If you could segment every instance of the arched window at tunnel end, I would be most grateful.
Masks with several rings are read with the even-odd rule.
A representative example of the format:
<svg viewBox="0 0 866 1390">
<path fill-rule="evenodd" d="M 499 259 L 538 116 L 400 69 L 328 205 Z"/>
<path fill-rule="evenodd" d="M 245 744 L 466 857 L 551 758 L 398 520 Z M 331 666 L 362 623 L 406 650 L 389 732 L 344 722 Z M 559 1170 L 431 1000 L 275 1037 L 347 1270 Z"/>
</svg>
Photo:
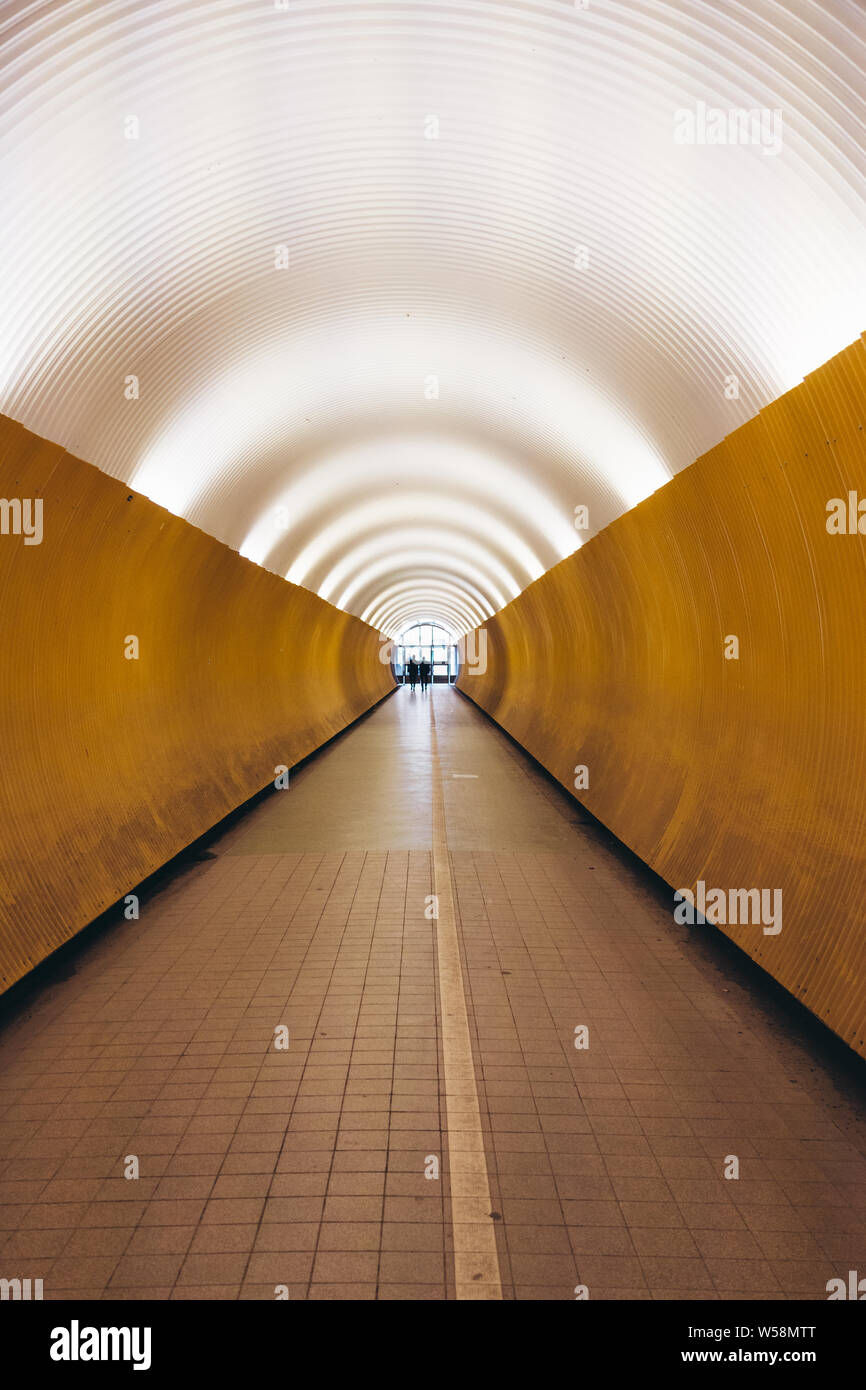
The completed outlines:
<svg viewBox="0 0 866 1390">
<path fill-rule="evenodd" d="M 439 621 L 431 619 L 414 621 L 400 633 L 394 643 L 392 663 L 396 678 L 401 683 L 405 681 L 407 663 L 414 658 L 419 661 L 426 660 L 430 663 L 433 681 L 439 683 L 453 683 L 458 671 L 458 637 L 454 631 Z"/>
</svg>

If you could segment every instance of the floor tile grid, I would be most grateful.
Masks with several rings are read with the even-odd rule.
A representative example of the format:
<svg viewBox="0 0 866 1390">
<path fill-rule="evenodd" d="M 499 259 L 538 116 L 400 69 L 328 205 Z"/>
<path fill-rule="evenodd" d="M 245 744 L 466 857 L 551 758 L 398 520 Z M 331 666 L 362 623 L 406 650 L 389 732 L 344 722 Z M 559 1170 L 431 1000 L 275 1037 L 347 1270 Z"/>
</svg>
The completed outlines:
<svg viewBox="0 0 866 1390">
<path fill-rule="evenodd" d="M 106 1126 L 100 1124 L 99 1119 L 92 1115 L 90 1118 L 89 1130 L 91 1135 L 97 1130 Z M 165 1125 L 160 1125 L 158 1118 L 155 1119 L 153 1114 L 159 1107 L 151 1104 L 150 1109 L 152 1113 L 148 1127 L 152 1128 L 155 1123 L 158 1127 L 165 1128 Z M 157 1148 L 174 1147 L 176 1140 L 167 1146 L 163 1144 L 157 1144 L 153 1146 Z M 37 1135 L 37 1143 L 40 1148 L 44 1147 L 44 1139 Z M 213 1038 L 209 1038 L 206 1045 L 213 1048 L 214 1042 Z M 233 914 L 237 906 L 236 902 L 232 902 L 230 910 Z M 218 1110 L 226 1108 L 224 1104 L 217 1103 L 216 1109 Z M 178 1125 L 167 1126 L 172 1129 L 176 1129 L 180 1127 Z M 137 1147 L 140 1149 L 144 1147 L 139 1141 Z M 212 1107 L 200 1106 L 199 1109 L 214 1108 Z M 130 1142 L 130 1146 L 134 1145 L 135 1139 L 133 1138 Z M 164 1047 L 159 1050 L 165 1051 Z M 143 1098 L 139 1096 L 139 1101 Z"/>
<path fill-rule="evenodd" d="M 792 1226 L 797 1214 L 783 1183 L 774 1183 L 754 1149 L 756 1140 L 766 1134 L 772 1149 L 794 1126 L 808 1142 L 833 1126 L 829 1110 L 804 1094 L 801 1085 L 770 1064 L 745 1008 L 739 1018 L 717 992 L 715 1002 L 684 951 L 671 947 L 672 921 L 649 912 L 635 895 L 623 890 L 624 875 L 615 875 L 626 908 L 640 925 L 629 954 L 646 962 L 664 956 L 663 973 L 649 971 L 646 1005 L 633 977 L 624 983 L 616 970 L 608 972 L 630 1004 L 629 1015 L 643 1041 L 649 1034 L 649 1047 L 663 1046 L 665 1079 L 646 1080 L 629 1067 L 616 1081 L 620 1094 L 608 1091 L 608 1100 L 634 1113 L 649 1141 L 671 1146 L 671 1139 L 701 1136 L 704 1169 L 671 1160 L 688 1156 L 667 1155 L 666 1191 L 611 1176 L 637 1246 L 652 1244 L 654 1238 L 640 1235 L 641 1202 L 655 1199 L 669 1204 L 659 1211 L 659 1219 L 675 1220 L 671 1198 L 679 1207 L 720 1296 L 824 1297 L 825 1281 L 838 1273 L 836 1266 L 801 1230 L 785 1248 L 779 1232 L 761 1233 L 766 1225 Z M 705 1274 L 689 1254 L 676 1264 L 668 1251 L 665 1263 L 642 1261 L 656 1297 L 668 1295 L 659 1282 L 692 1286 L 705 1283 Z M 863 1248 L 862 1206 L 865 1188 L 859 1187 L 860 1213 L 841 1217 L 851 1237 L 846 1253 L 850 1257 Z M 672 1070 L 676 1061 L 659 1026 L 661 1014 L 682 1048 L 680 1082 Z M 722 1171 L 728 1153 L 737 1153 L 742 1166 L 738 1181 L 725 1181 Z M 813 1195 L 840 1208 L 844 1195 L 824 1185 Z M 812 1214 L 821 1232 L 837 1224 L 826 1209 Z M 556 873 L 553 891 L 560 896 L 569 876 L 562 866 Z M 609 940 L 613 923 L 607 913 L 597 928 Z M 668 1239 L 687 1251 L 688 1239 L 681 1233 Z M 780 1177 L 790 1177 L 781 1159 L 775 1160 Z M 794 1195 L 801 1201 L 808 1196 L 801 1185 Z M 572 1065 L 587 1057 L 576 1053 Z"/>
<path fill-rule="evenodd" d="M 142 1123 L 142 1129 L 158 1133 L 162 1131 L 177 1132 L 185 1127 L 183 1112 L 190 1107 L 178 1107 L 177 1103 L 154 1101 L 145 1107 L 151 1112 L 147 1121 Z M 112 1125 L 91 1115 L 88 1129 L 87 1152 L 91 1153 L 104 1149 L 111 1154 L 112 1146 L 101 1144 L 95 1136 L 102 1132 L 112 1133 Z M 183 1043 L 190 1035 L 188 1030 L 183 1036 L 179 1047 L 169 1038 L 167 1047 L 164 1041 L 157 1045 L 157 1049 L 161 1056 L 169 1053 L 176 1056 L 182 1049 Z M 177 1116 L 174 1123 L 166 1123 L 166 1119 L 160 1117 L 160 1112 L 167 1109 L 174 1112 L 180 1110 L 180 1123 L 177 1123 Z M 167 1144 L 156 1144 L 149 1146 L 161 1151 L 174 1149 L 178 1141 L 175 1137 Z M 130 1149 L 134 1143 L 139 1150 L 148 1146 L 142 1144 L 140 1139 L 133 1139 L 127 1143 Z M 154 1161 L 156 1156 L 150 1155 L 150 1165 L 159 1166 Z M 206 1045 L 212 1050 L 215 1045 L 211 1039 Z M 116 1172 L 116 1166 L 113 1161 L 114 1157 L 112 1153 L 112 1170 Z M 147 1097 L 140 1095 L 138 1099 L 140 1104 Z M 150 1033 L 156 1032 L 154 1025 L 150 1025 Z M 165 1038 L 165 1028 L 159 1030 Z M 141 1052 L 140 1047 L 134 1051 Z M 140 1023 L 138 1029 L 143 1029 Z M 124 1127 L 129 1130 L 129 1124 Z M 40 1139 L 40 1145 L 45 1142 Z M 142 1192 L 140 1187 L 136 1191 Z"/>
</svg>

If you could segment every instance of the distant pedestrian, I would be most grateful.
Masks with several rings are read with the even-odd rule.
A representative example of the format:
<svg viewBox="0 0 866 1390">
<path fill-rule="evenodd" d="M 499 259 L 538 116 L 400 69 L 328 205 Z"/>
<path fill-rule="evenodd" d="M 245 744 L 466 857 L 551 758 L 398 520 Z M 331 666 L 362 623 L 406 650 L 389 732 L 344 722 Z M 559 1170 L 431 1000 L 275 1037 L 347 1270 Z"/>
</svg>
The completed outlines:
<svg viewBox="0 0 866 1390">
<path fill-rule="evenodd" d="M 416 658 L 412 657 L 409 661 L 406 670 L 406 675 L 411 687 L 411 691 L 414 692 L 419 676 L 419 667 Z"/>
<path fill-rule="evenodd" d="M 419 670 L 420 680 L 422 692 L 426 692 L 430 680 L 431 672 L 431 668 L 430 664 L 425 658 L 420 663 Z"/>
</svg>

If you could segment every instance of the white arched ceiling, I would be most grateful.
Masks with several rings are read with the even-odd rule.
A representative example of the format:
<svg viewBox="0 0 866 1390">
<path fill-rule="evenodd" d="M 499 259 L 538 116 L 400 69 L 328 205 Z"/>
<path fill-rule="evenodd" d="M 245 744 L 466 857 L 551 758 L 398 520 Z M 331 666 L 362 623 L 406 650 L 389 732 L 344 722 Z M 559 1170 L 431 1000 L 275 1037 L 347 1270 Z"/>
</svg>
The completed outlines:
<svg viewBox="0 0 866 1390">
<path fill-rule="evenodd" d="M 628 0 L 330 3 L 325 0 L 70 0 L 0 3 L 0 167 L 5 310 L 0 318 L 0 409 L 104 468 L 249 556 L 391 631 L 418 614 L 465 628 L 500 606 L 539 574 L 857 336 L 866 325 L 865 10 L 853 0 Z M 764 143 L 679 144 L 674 133 L 702 109 L 767 109 Z M 589 508 L 586 530 L 572 525 L 579 506 Z"/>
<path fill-rule="evenodd" d="M 413 575 L 401 584 L 389 589 L 379 602 L 361 616 L 372 625 L 395 636 L 421 613 L 438 615 L 436 621 L 449 621 L 458 633 L 462 633 L 483 623 L 488 614 L 477 602 L 473 596 L 457 592 L 454 585 L 431 583 Z"/>
</svg>

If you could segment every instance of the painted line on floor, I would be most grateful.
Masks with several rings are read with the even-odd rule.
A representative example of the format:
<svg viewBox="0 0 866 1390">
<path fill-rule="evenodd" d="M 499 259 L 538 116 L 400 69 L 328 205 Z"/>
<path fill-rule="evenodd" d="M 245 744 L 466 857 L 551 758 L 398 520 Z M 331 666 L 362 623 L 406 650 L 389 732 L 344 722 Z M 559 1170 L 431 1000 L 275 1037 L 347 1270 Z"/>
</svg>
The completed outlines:
<svg viewBox="0 0 866 1390">
<path fill-rule="evenodd" d="M 433 698 L 430 703 L 431 773 L 433 803 L 432 834 L 433 889 L 438 899 L 437 946 L 453 1234 L 457 1300 L 502 1300 L 502 1288 L 490 1192 L 458 939 L 452 878 L 447 843 L 444 798 Z"/>
</svg>

